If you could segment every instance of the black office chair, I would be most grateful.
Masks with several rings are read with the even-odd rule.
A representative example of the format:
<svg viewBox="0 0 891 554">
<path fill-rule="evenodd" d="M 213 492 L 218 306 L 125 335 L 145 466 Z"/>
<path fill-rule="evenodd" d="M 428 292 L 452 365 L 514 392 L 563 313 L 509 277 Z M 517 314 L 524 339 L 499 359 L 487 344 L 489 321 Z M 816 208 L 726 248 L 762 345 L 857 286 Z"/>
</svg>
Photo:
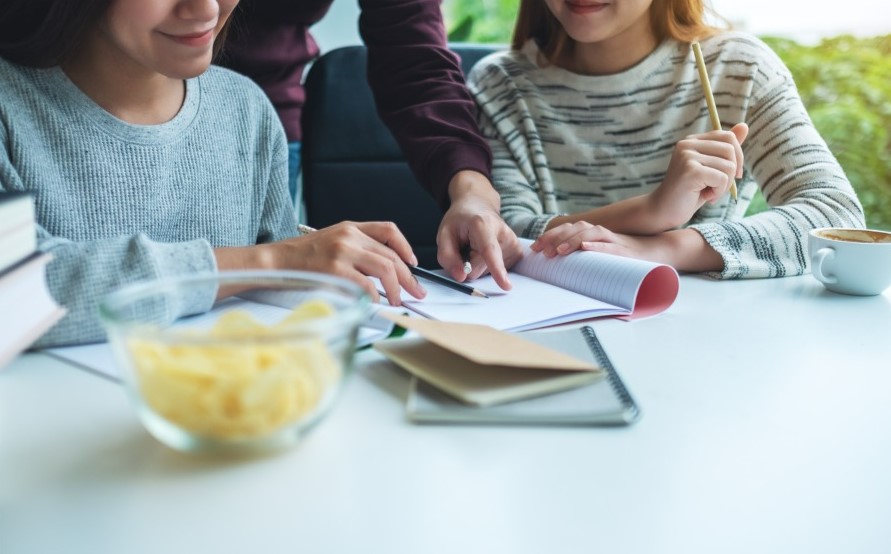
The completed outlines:
<svg viewBox="0 0 891 554">
<path fill-rule="evenodd" d="M 372 95 L 366 80 L 366 50 L 364 46 L 349 46 L 330 51 L 314 62 L 305 81 L 307 98 L 303 113 L 302 179 L 308 224 L 314 227 L 324 227 L 344 220 L 363 221 L 379 220 L 394 221 L 410 242 L 422 267 L 437 267 L 435 235 L 443 213 L 430 194 L 417 183 L 392 135 L 378 117 Z M 452 49 L 460 56 L 465 74 L 481 58 L 496 50 L 494 46 L 472 45 L 453 45 Z"/>
</svg>

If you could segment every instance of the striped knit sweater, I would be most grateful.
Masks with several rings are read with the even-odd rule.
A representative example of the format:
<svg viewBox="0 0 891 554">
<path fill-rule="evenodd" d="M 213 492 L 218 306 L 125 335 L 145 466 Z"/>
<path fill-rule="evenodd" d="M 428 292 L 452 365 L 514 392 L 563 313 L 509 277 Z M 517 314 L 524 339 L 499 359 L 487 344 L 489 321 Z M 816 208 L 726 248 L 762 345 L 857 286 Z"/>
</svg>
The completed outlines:
<svg viewBox="0 0 891 554">
<path fill-rule="evenodd" d="M 653 191 L 663 180 L 675 143 L 687 136 L 711 129 L 691 49 L 688 44 L 667 40 L 637 66 L 610 76 L 584 76 L 541 62 L 537 45 L 531 40 L 522 50 L 496 53 L 478 62 L 467 82 L 480 107 L 480 122 L 494 152 L 493 183 L 502 196 L 502 215 L 513 230 L 523 237 L 534 238 L 543 233 L 550 219 L 562 213 L 576 213 Z M 807 230 L 824 226 L 863 227 L 864 212 L 846 176 L 809 118 L 786 67 L 764 43 L 749 35 L 728 32 L 703 41 L 702 48 L 723 128 L 745 121 L 751 129 L 743 145 L 745 167 L 736 204 L 727 195 L 714 205 L 706 204 L 689 222 L 723 258 L 724 270 L 713 275 L 722 278 L 770 277 L 800 274 L 808 270 Z M 772 209 L 750 217 L 743 216 L 759 186 Z"/>
<path fill-rule="evenodd" d="M 47 269 L 48 286 L 54 298 L 67 308 L 69 314 L 37 342 L 38 347 L 94 341 L 104 338 L 97 311 L 97 301 L 110 291 L 128 282 L 216 270 L 213 247 L 250 245 L 283 239 L 295 234 L 295 223 L 286 185 L 287 149 L 283 130 L 272 107 L 261 90 L 246 78 L 215 66 L 200 76 L 187 81 L 185 102 L 173 120 L 159 125 L 132 125 L 115 118 L 83 94 L 58 67 L 35 70 L 0 60 L 0 190 L 30 191 L 35 197 L 39 248 L 55 257 Z M 190 299 L 182 311 L 188 314 L 208 309 L 213 301 L 213 292 L 205 297 Z"/>
</svg>

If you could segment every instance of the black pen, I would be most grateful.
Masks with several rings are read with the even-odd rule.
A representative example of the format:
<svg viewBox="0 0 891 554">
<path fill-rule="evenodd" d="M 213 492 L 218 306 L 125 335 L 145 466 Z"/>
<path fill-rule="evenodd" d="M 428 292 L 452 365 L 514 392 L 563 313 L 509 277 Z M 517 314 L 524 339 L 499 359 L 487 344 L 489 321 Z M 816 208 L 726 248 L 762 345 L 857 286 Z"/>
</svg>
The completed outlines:
<svg viewBox="0 0 891 554">
<path fill-rule="evenodd" d="M 485 298 L 489 298 L 486 294 L 473 287 L 466 285 L 425 269 L 416 266 L 408 265 L 410 271 L 414 276 L 426 279 L 463 293 L 474 296 Z M 316 231 L 316 229 L 307 225 L 299 224 L 298 231 L 302 234 L 308 234 Z"/>
<path fill-rule="evenodd" d="M 486 294 L 473 287 L 453 280 L 449 278 L 417 266 L 408 265 L 411 273 L 417 277 L 423 278 L 452 289 L 470 295 L 485 298 L 489 298 Z"/>
<path fill-rule="evenodd" d="M 470 260 L 470 248 L 469 244 L 461 247 L 461 255 L 463 262 L 463 270 L 465 274 L 470 274 L 472 271 L 472 266 Z"/>
</svg>

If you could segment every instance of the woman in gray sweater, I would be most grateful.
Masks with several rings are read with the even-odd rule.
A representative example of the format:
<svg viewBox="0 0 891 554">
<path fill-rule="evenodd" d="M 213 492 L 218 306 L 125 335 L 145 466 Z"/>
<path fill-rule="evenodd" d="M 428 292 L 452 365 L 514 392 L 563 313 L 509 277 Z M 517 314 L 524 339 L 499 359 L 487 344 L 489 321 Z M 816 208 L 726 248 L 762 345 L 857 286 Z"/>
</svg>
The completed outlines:
<svg viewBox="0 0 891 554">
<path fill-rule="evenodd" d="M 395 225 L 388 223 L 344 223 L 304 236 L 295 236 L 295 221 L 286 183 L 287 146 L 281 125 L 265 94 L 247 78 L 209 64 L 225 36 L 226 22 L 238 0 L 195 2 L 127 0 L 7 0 L 0 8 L 0 190 L 30 191 L 36 200 L 39 248 L 54 255 L 46 273 L 53 296 L 68 309 L 68 315 L 36 344 L 45 346 L 102 340 L 103 334 L 95 309 L 99 297 L 127 282 L 201 272 L 252 268 L 317 270 L 350 278 L 378 297 L 368 275 L 379 278 L 392 301 L 398 303 L 400 286 L 417 298 L 425 294 L 405 265 L 416 262 L 410 247 Z M 189 306 L 190 311 L 210 306 Z"/>
</svg>

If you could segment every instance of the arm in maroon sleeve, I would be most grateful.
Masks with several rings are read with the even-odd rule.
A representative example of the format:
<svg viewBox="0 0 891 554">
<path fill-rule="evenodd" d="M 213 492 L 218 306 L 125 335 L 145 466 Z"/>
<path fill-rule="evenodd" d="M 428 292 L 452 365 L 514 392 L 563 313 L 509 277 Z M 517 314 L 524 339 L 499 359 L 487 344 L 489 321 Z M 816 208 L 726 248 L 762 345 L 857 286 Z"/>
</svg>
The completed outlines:
<svg viewBox="0 0 891 554">
<path fill-rule="evenodd" d="M 380 116 L 394 135 L 417 178 L 445 209 L 449 204 L 448 188 L 451 177 L 460 170 L 470 169 L 490 177 L 492 158 L 488 145 L 476 125 L 475 104 L 464 84 L 464 78 L 456 55 L 448 50 L 439 0 L 361 0 L 360 32 L 368 50 L 368 79 L 375 97 Z"/>
</svg>

